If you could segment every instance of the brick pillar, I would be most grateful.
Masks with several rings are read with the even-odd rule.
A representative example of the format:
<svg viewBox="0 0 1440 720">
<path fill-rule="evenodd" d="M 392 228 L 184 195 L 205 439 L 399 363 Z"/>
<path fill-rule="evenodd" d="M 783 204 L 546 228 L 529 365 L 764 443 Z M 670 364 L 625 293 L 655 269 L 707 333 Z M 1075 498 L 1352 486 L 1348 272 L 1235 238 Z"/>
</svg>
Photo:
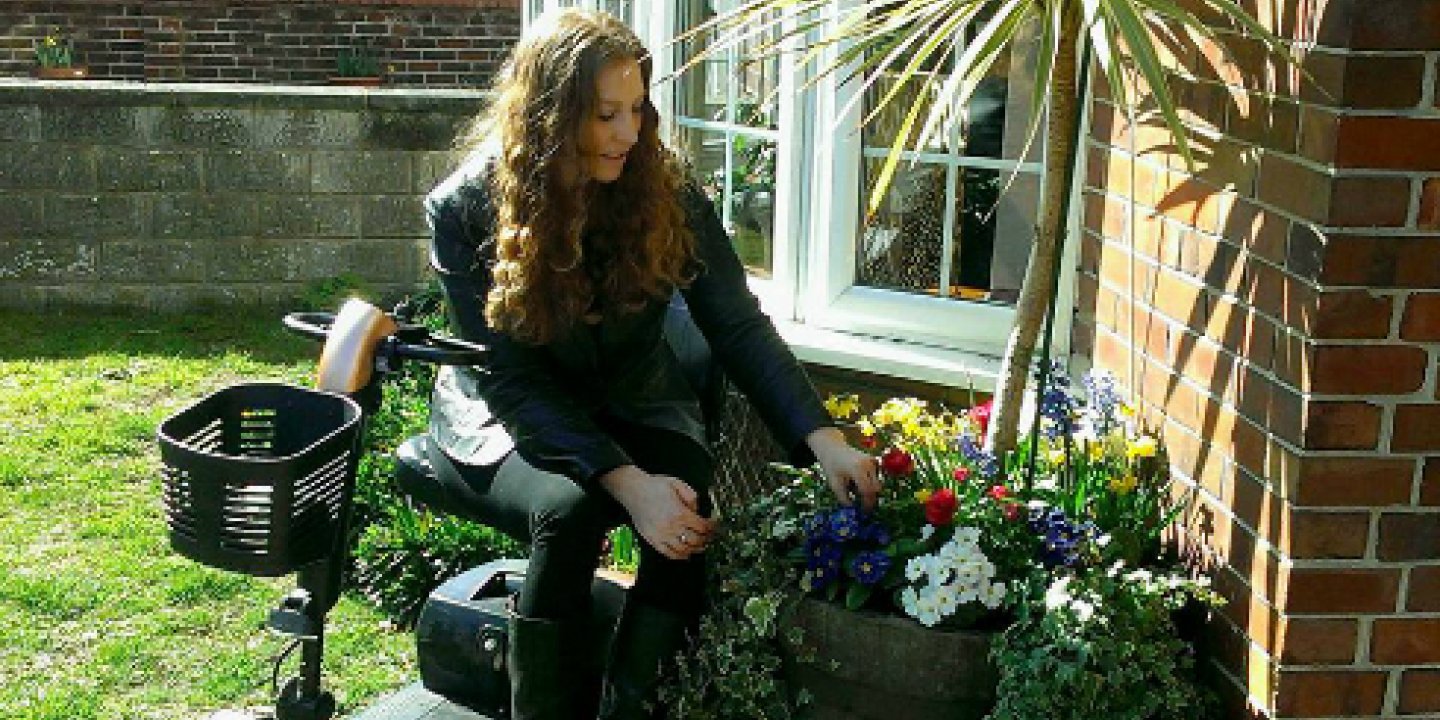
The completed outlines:
<svg viewBox="0 0 1440 720">
<path fill-rule="evenodd" d="M 1202 156 L 1192 172 L 1174 154 L 1162 132 L 1141 122 L 1133 126 L 1103 98 L 1096 102 L 1089 155 L 1075 347 L 1126 382 L 1171 451 L 1179 489 L 1199 488 L 1200 502 L 1187 527 L 1189 544 L 1213 569 L 1218 587 L 1230 603 L 1211 626 L 1213 668 L 1231 717 L 1440 717 L 1440 192 L 1440 3 L 1433 0 L 1303 0 L 1289 3 L 1258 2 L 1261 19 L 1286 37 L 1316 43 L 1305 60 L 1314 82 L 1274 68 L 1250 41 L 1228 34 L 1232 57 L 1211 46 L 1174 53 L 1175 89 Z"/>
</svg>

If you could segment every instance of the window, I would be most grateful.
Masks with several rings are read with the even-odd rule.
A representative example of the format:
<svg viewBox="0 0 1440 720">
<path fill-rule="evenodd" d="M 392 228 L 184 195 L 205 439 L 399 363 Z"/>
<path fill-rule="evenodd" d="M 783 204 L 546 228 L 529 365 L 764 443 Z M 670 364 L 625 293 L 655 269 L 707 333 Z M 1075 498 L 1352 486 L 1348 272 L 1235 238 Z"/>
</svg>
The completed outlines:
<svg viewBox="0 0 1440 720">
<path fill-rule="evenodd" d="M 1039 190 L 1040 137 L 1027 147 L 1029 53 L 1024 42 L 998 64 L 966 105 L 949 109 L 940 129 L 919 153 L 908 151 L 875 218 L 863 218 L 870 188 L 899 122 L 896 114 L 920 93 L 918 82 L 901 90 L 897 103 L 862 130 L 859 123 L 894 79 L 887 77 L 857 100 L 859 82 L 842 82 L 843 71 L 810 83 L 791 56 L 753 60 L 754 51 L 799 21 L 788 17 L 784 23 L 690 69 L 675 82 L 658 84 L 653 91 L 672 143 L 693 162 L 752 277 L 752 287 L 802 359 L 949 384 L 971 382 L 983 389 L 995 373 L 1015 316 L 1013 305 L 1027 263 Z M 690 61 L 713 37 L 698 36 L 673 44 L 671 38 L 738 4 L 737 0 L 583 0 L 563 3 L 620 10 L 656 54 L 657 79 Z M 1068 313 L 1060 313 L 1057 340 L 1068 338 Z M 1062 282 L 1061 308 L 1074 288 Z M 561 0 L 527 0 L 527 9 Z M 943 75 L 949 66 L 927 70 Z"/>
</svg>

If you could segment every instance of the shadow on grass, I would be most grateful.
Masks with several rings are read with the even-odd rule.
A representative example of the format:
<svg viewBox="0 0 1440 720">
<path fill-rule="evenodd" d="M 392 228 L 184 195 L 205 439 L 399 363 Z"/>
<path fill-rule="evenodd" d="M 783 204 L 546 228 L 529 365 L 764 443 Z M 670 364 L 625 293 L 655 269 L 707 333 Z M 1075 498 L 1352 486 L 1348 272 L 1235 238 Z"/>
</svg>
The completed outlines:
<svg viewBox="0 0 1440 720">
<path fill-rule="evenodd" d="M 5 338 L 0 343 L 0 360 L 75 359 L 105 354 L 142 355 L 195 358 L 235 352 L 265 363 L 291 363 L 319 357 L 320 344 L 285 331 L 281 322 L 283 310 L 236 308 L 207 310 L 189 314 L 159 314 L 137 310 L 73 310 L 39 313 L 0 309 L 0 327 L 5 328 Z"/>
</svg>

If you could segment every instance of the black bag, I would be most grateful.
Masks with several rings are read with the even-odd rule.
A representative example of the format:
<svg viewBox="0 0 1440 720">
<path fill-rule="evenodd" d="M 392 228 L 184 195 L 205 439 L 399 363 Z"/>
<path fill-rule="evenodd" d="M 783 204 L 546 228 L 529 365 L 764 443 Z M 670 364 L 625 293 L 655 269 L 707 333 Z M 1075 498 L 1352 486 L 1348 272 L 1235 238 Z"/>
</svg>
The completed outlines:
<svg viewBox="0 0 1440 720">
<path fill-rule="evenodd" d="M 526 560 L 503 559 L 479 566 L 450 579 L 431 593 L 416 624 L 417 656 L 423 686 L 430 691 L 491 717 L 509 717 L 508 636 L 508 616 L 510 599 L 523 585 Z M 592 588 L 591 647 L 580 648 L 590 659 L 587 677 L 574 679 L 597 693 L 615 624 L 624 601 L 625 587 L 612 580 L 597 576 Z"/>
</svg>

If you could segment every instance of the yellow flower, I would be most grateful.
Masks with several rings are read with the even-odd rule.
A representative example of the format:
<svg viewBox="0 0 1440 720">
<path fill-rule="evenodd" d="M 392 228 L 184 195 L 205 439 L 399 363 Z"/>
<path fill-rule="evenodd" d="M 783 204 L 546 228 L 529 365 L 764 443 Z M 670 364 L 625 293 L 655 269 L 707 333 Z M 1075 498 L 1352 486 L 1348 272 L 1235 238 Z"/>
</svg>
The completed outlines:
<svg viewBox="0 0 1440 720">
<path fill-rule="evenodd" d="M 1104 457 L 1105 449 L 1103 442 L 1097 440 L 1086 443 L 1088 457 L 1091 462 L 1098 462 Z"/>
<path fill-rule="evenodd" d="M 903 424 L 912 423 L 917 420 L 924 412 L 926 405 L 925 401 L 912 398 L 891 398 L 883 403 L 871 416 L 878 425 Z"/>
<path fill-rule="evenodd" d="M 1127 457 L 1132 459 L 1137 458 L 1148 458 L 1153 457 L 1157 454 L 1158 445 L 1157 441 L 1151 436 L 1145 435 L 1129 443 L 1126 451 Z"/>
<path fill-rule="evenodd" d="M 1135 475 L 1131 473 L 1127 473 L 1123 475 L 1112 477 L 1109 486 L 1112 491 L 1118 494 L 1123 495 L 1127 494 L 1135 489 L 1138 481 Z"/>
<path fill-rule="evenodd" d="M 1056 466 L 1064 464 L 1066 459 L 1067 453 L 1063 448 L 1056 448 L 1049 450 L 1046 456 L 1047 460 L 1052 466 Z"/>
<path fill-rule="evenodd" d="M 1128 418 L 1132 418 L 1136 415 L 1136 410 L 1135 406 L 1129 403 L 1124 403 L 1119 406 L 1119 412 L 1122 417 Z"/>
<path fill-rule="evenodd" d="M 917 491 L 916 491 L 914 495 L 918 503 L 923 504 L 927 503 L 932 495 L 932 491 L 929 489 L 922 489 Z"/>
<path fill-rule="evenodd" d="M 854 394 L 847 394 L 843 395 L 832 395 L 824 401 L 825 408 L 834 419 L 847 419 L 858 413 L 858 396 Z"/>
<path fill-rule="evenodd" d="M 858 429 L 863 436 L 869 437 L 874 436 L 876 430 L 874 424 L 868 419 L 861 419 L 858 423 Z"/>
</svg>

